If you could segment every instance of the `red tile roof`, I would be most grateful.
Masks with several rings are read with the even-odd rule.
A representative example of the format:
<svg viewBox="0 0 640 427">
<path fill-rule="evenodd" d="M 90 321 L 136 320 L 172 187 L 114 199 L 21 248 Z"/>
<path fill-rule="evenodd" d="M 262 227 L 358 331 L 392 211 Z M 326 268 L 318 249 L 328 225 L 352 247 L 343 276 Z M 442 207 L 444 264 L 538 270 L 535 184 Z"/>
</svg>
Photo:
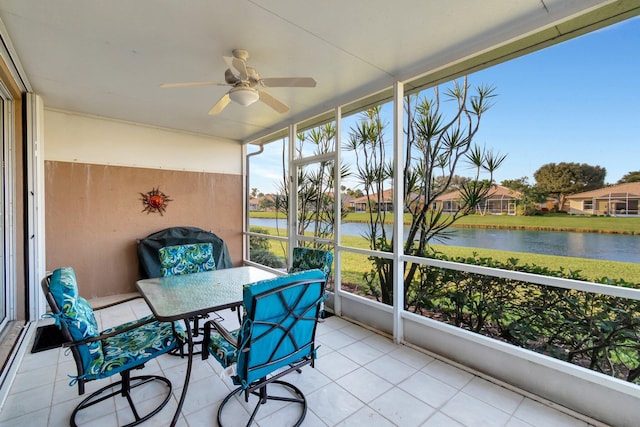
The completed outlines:
<svg viewBox="0 0 640 427">
<path fill-rule="evenodd" d="M 568 196 L 567 199 L 587 199 L 598 198 L 621 197 L 625 197 L 640 198 L 640 182 L 631 182 L 622 184 L 614 185 L 595 190 L 578 193 Z"/>
<path fill-rule="evenodd" d="M 519 192 L 500 185 L 494 184 L 487 197 L 489 199 L 521 199 L 523 195 Z M 461 199 L 460 190 L 454 190 L 454 191 L 444 194 L 435 199 L 438 201 L 457 200 Z"/>
</svg>

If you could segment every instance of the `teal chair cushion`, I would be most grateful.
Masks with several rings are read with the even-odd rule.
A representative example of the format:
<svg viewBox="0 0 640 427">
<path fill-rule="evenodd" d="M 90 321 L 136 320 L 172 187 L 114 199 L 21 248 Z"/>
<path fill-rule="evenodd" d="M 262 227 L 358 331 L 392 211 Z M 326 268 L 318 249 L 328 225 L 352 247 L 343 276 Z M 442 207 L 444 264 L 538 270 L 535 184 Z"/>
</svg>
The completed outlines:
<svg viewBox="0 0 640 427">
<path fill-rule="evenodd" d="M 280 368 L 307 356 L 315 357 L 311 344 L 316 324 L 315 311 L 322 302 L 326 277 L 323 271 L 314 269 L 259 282 L 244 288 L 243 295 L 243 303 L 247 313 L 238 338 L 240 345 L 237 361 L 237 377 L 234 381 L 238 384 L 249 384 Z M 319 281 L 308 287 L 295 287 L 287 289 L 280 293 L 265 295 L 272 290 L 299 280 L 315 280 Z M 290 315 L 286 307 L 297 307 L 294 315 Z M 250 351 L 242 351 L 245 344 L 250 345 Z M 258 305 L 254 307 L 255 298 L 261 296 Z M 274 324 L 280 325 L 274 328 Z"/>
<path fill-rule="evenodd" d="M 312 340 L 315 326 L 315 311 L 323 298 L 325 276 L 321 270 L 313 269 L 259 282 L 243 287 L 243 302 L 246 313 L 241 328 L 230 332 L 239 344 L 237 349 L 217 332 L 211 331 L 208 351 L 225 368 L 237 363 L 236 375 L 232 376 L 234 383 L 244 387 L 281 367 L 297 361 L 308 355 L 314 356 L 312 347 L 306 344 Z M 285 290 L 280 294 L 265 296 L 269 291 L 300 280 L 315 280 L 319 281 L 306 288 L 293 288 Z M 295 316 L 290 314 L 283 303 L 281 296 L 289 307 L 296 307 Z M 254 307 L 255 296 L 262 296 L 258 308 Z"/>
<path fill-rule="evenodd" d="M 213 255 L 213 245 L 210 243 L 196 243 L 192 244 L 177 245 L 160 248 L 158 252 L 161 266 L 161 273 L 163 277 L 194 273 L 215 270 L 216 267 Z"/>
<path fill-rule="evenodd" d="M 236 363 L 238 352 L 236 348 L 220 334 L 214 330 L 210 333 L 209 353 L 213 355 L 216 360 L 224 367 L 228 367 Z M 237 340 L 240 329 L 235 330 L 230 332 L 233 337 Z"/>
<path fill-rule="evenodd" d="M 94 311 L 86 300 L 79 296 L 74 270 L 69 266 L 53 271 L 49 285 L 49 290 L 61 312 L 56 316 L 59 322 L 64 322 L 74 341 L 78 341 L 123 330 L 135 324 L 147 321 L 149 322 L 117 335 L 77 346 L 82 362 L 84 373 L 80 377 L 85 380 L 104 378 L 142 364 L 152 358 L 176 348 L 187 339 L 181 324 L 153 321 L 153 316 L 126 323 L 100 332 L 95 318 Z"/>
<path fill-rule="evenodd" d="M 330 276 L 333 259 L 333 255 L 332 252 L 323 250 L 303 247 L 297 247 L 293 249 L 293 257 L 291 267 L 289 270 L 290 273 L 314 269 L 318 269 L 322 270 L 326 278 Z"/>
<path fill-rule="evenodd" d="M 58 320 L 65 323 L 74 341 L 79 341 L 97 336 L 100 334 L 93 310 L 87 301 L 78 295 L 76 276 L 73 269 L 69 267 L 64 267 L 53 272 L 49 288 L 61 312 Z M 100 367 L 104 361 L 104 357 L 101 340 L 79 345 L 78 350 L 83 361 L 84 371 L 87 375 L 96 375 L 100 373 Z"/>
<path fill-rule="evenodd" d="M 104 362 L 101 366 L 100 372 L 94 378 L 104 378 L 145 363 L 149 360 L 173 349 L 178 343 L 171 323 L 154 321 L 114 336 L 103 339 Z M 102 334 L 107 334 L 124 329 L 135 323 L 152 320 L 154 316 L 150 315 L 141 319 L 123 324 L 116 327 L 104 330 Z M 182 341 L 186 341 L 186 335 L 183 329 L 176 324 L 175 326 L 177 335 L 181 337 Z"/>
<path fill-rule="evenodd" d="M 65 305 L 69 305 L 74 303 L 78 296 L 78 291 L 76 278 L 74 270 L 68 267 L 57 269 L 52 273 L 51 281 L 49 289 L 61 311 Z"/>
</svg>

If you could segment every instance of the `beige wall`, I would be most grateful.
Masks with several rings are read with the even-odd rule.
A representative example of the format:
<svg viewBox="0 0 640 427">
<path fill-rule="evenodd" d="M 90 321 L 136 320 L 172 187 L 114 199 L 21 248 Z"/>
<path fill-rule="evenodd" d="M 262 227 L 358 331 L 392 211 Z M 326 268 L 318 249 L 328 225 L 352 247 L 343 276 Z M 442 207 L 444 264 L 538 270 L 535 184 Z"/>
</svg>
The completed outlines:
<svg viewBox="0 0 640 427">
<path fill-rule="evenodd" d="M 241 145 L 235 141 L 219 139 L 138 124 L 47 109 L 45 100 L 45 138 L 44 151 L 46 160 L 51 160 L 160 169 L 213 172 L 238 175 L 242 173 Z"/>
<path fill-rule="evenodd" d="M 46 254 L 48 270 L 67 265 L 73 266 L 77 274 L 81 295 L 88 299 L 134 291 L 138 269 L 135 240 L 161 229 L 173 226 L 194 226 L 213 231 L 227 242 L 233 263 L 241 263 L 242 199 L 241 144 L 133 124 L 46 110 L 45 115 L 45 194 Z M 171 198 L 163 215 L 144 212 L 140 193 L 145 193 L 157 187 Z M 147 157 L 142 153 L 152 150 Z"/>
</svg>

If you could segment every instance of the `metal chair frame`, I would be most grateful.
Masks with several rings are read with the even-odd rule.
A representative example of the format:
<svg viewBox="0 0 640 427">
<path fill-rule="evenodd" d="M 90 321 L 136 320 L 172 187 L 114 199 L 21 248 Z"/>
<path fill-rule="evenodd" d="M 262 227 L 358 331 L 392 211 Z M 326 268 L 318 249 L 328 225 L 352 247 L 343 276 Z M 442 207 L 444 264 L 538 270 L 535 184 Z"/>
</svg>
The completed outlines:
<svg viewBox="0 0 640 427">
<path fill-rule="evenodd" d="M 131 376 L 131 369 L 143 369 L 145 365 L 143 363 L 132 368 L 120 372 L 121 379 L 115 382 L 111 382 L 93 393 L 80 402 L 74 409 L 70 418 L 70 426 L 77 427 L 76 418 L 79 412 L 112 397 L 120 395 L 125 398 L 133 414 L 135 421 L 124 426 L 129 427 L 135 426 L 151 418 L 163 409 L 171 399 L 172 393 L 172 384 L 167 378 L 157 375 L 147 375 Z M 154 320 L 148 320 L 141 322 L 137 322 L 116 332 L 100 335 L 80 341 L 74 341 L 72 335 L 64 322 L 60 322 L 61 331 L 65 341 L 62 345 L 70 349 L 75 361 L 78 376 L 77 383 L 79 395 L 85 395 L 85 384 L 91 380 L 85 380 L 82 376 L 85 372 L 82 358 L 77 346 L 105 339 L 135 329 Z M 131 395 L 131 390 L 154 381 L 159 382 L 167 386 L 166 396 L 161 403 L 150 412 L 141 416 L 136 408 Z M 47 301 L 53 313 L 57 314 L 61 313 L 61 309 L 56 302 L 49 288 L 52 273 L 48 273 L 40 282 Z M 182 344 L 176 348 L 182 349 Z"/>
<path fill-rule="evenodd" d="M 315 336 L 317 325 L 320 315 L 320 307 L 324 297 L 324 289 L 327 279 L 313 279 L 292 282 L 252 296 L 252 310 L 247 309 L 248 315 L 241 328 L 240 337 L 245 343 L 236 341 L 231 333 L 216 321 L 210 321 L 205 324 L 205 340 L 203 347 L 208 349 L 211 329 L 213 328 L 217 331 L 239 351 L 246 352 L 248 357 L 254 345 L 262 339 L 267 339 L 271 333 L 277 330 L 283 333 L 265 363 L 249 368 L 244 364 L 245 371 L 237 373 L 240 378 L 247 378 L 250 372 L 267 368 L 272 365 L 276 367 L 270 373 L 243 387 L 242 385 L 227 395 L 220 405 L 217 414 L 218 425 L 222 426 L 222 412 L 228 402 L 235 396 L 244 392 L 244 399 L 247 403 L 251 395 L 258 396 L 258 401 L 246 425 L 250 426 L 254 420 L 261 406 L 271 400 L 293 402 L 302 405 L 301 413 L 294 426 L 301 425 L 306 415 L 307 409 L 306 399 L 302 391 L 291 383 L 279 379 L 293 371 L 301 372 L 301 368 L 307 365 L 314 367 L 315 353 Z M 276 294 L 287 313 L 279 318 L 279 322 L 256 319 L 259 305 L 262 300 Z M 298 343 L 292 333 L 293 328 L 301 321 L 314 321 L 310 341 Z M 300 307 L 303 296 L 309 287 L 322 281 L 320 293 L 315 301 L 305 307 Z M 269 384 L 278 384 L 288 389 L 293 393 L 293 397 L 269 394 L 268 389 Z M 295 287 L 302 287 L 306 289 L 300 292 L 297 299 L 289 306 L 283 292 Z M 285 341 L 293 345 L 294 351 L 276 358 L 276 354 L 279 348 Z M 258 325 L 266 327 L 265 331 L 257 335 L 251 332 Z M 293 363 L 287 363 L 282 367 L 277 364 L 293 357 Z M 203 351 L 203 359 L 208 358 L 208 352 Z M 300 354 L 300 358 L 295 360 L 296 354 Z M 284 325 L 285 319 L 291 322 Z M 304 310 L 299 313 L 295 312 L 300 309 Z M 248 338 L 242 335 L 248 333 Z"/>
</svg>

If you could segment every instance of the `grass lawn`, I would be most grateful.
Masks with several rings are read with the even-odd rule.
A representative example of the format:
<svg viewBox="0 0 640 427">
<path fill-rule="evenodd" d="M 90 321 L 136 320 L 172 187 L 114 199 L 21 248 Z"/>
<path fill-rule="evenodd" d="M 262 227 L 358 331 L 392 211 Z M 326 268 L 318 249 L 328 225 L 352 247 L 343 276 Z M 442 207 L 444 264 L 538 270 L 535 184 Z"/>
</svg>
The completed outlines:
<svg viewBox="0 0 640 427">
<path fill-rule="evenodd" d="M 640 235 L 640 217 L 603 217 L 581 216 L 562 214 L 549 214 L 540 216 L 476 215 L 470 215 L 462 218 L 456 222 L 455 226 L 461 227 L 526 229 L 531 230 L 554 231 L 598 232 Z M 344 222 L 367 222 L 368 214 L 364 213 L 348 213 Z M 275 218 L 275 212 L 251 212 L 249 216 L 257 218 Z M 387 214 L 386 219 L 389 223 L 393 223 L 393 214 Z M 405 214 L 405 223 L 409 224 L 411 219 L 409 215 Z"/>
</svg>

